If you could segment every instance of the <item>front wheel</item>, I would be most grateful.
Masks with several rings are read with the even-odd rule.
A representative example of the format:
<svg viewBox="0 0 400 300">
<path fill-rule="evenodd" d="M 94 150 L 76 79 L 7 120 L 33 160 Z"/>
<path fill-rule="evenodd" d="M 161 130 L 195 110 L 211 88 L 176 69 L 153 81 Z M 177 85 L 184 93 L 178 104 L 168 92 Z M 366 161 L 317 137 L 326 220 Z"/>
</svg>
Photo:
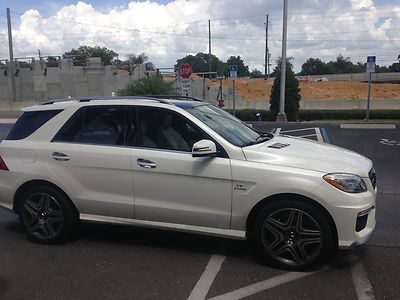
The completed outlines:
<svg viewBox="0 0 400 300">
<path fill-rule="evenodd" d="M 27 232 L 28 236 L 34 241 L 44 243 L 54 243 L 62 241 L 66 239 L 72 235 L 78 222 L 78 218 L 73 206 L 64 195 L 52 187 L 48 186 L 39 186 L 28 189 L 22 196 L 20 204 L 20 219 Z"/>
<path fill-rule="evenodd" d="M 288 200 L 282 200 L 267 204 L 260 212 L 257 216 L 253 230 L 253 236 L 260 251 L 268 261 L 281 267 L 294 270 L 303 270 L 313 265 L 319 261 L 334 249 L 334 235 L 332 230 L 325 215 L 313 206 L 300 201 Z"/>
</svg>

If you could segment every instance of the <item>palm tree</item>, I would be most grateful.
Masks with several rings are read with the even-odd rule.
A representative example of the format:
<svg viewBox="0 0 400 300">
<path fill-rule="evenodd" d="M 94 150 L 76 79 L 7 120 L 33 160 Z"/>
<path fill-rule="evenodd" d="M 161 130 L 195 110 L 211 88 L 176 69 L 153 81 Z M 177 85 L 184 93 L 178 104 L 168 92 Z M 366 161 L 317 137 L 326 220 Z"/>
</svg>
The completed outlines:
<svg viewBox="0 0 400 300">
<path fill-rule="evenodd" d="M 125 62 L 131 65 L 141 64 L 145 64 L 146 68 L 146 70 L 154 70 L 154 68 L 155 68 L 153 63 L 148 61 L 148 57 L 143 51 L 142 53 L 138 55 L 134 54 L 129 54 L 128 56 L 128 60 Z"/>
</svg>

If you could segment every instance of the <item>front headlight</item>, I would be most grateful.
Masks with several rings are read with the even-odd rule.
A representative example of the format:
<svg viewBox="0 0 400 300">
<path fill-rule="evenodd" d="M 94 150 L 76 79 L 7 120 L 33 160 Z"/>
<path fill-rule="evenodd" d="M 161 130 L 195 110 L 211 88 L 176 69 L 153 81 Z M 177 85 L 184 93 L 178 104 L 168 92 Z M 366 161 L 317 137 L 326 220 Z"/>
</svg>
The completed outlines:
<svg viewBox="0 0 400 300">
<path fill-rule="evenodd" d="M 359 176 L 351 174 L 335 173 L 330 173 L 332 174 L 327 174 L 323 176 L 323 179 L 330 184 L 339 189 L 345 192 L 352 193 L 359 193 L 366 192 L 367 188 L 365 183 L 363 179 Z"/>
</svg>

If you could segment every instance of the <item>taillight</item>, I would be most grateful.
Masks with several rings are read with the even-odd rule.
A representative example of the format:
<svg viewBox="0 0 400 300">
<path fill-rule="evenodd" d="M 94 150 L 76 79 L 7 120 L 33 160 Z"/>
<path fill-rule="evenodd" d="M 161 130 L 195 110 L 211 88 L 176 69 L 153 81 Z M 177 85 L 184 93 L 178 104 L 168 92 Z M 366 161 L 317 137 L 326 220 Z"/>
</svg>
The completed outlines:
<svg viewBox="0 0 400 300">
<path fill-rule="evenodd" d="M 1 156 L 0 157 L 0 170 L 6 171 L 10 171 L 9 170 L 7 166 Z"/>
</svg>

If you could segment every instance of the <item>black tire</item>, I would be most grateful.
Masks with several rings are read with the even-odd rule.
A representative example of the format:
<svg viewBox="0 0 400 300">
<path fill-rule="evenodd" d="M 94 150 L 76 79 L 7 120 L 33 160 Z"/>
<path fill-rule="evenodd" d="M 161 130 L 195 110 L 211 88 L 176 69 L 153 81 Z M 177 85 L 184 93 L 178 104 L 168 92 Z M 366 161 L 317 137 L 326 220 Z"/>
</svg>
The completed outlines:
<svg viewBox="0 0 400 300">
<path fill-rule="evenodd" d="M 19 214 L 21 222 L 25 229 L 28 235 L 33 241 L 41 243 L 52 244 L 64 241 L 71 237 L 76 230 L 79 219 L 77 212 L 69 200 L 65 195 L 58 190 L 50 186 L 45 185 L 41 185 L 30 188 L 22 194 L 20 201 Z"/>
<path fill-rule="evenodd" d="M 252 238 L 261 254 L 268 262 L 281 268 L 292 270 L 301 271 L 306 270 L 317 263 L 331 252 L 335 247 L 334 239 L 335 235 L 326 217 L 320 210 L 313 206 L 300 200 L 279 200 L 267 204 L 258 214 L 253 227 Z"/>
</svg>

